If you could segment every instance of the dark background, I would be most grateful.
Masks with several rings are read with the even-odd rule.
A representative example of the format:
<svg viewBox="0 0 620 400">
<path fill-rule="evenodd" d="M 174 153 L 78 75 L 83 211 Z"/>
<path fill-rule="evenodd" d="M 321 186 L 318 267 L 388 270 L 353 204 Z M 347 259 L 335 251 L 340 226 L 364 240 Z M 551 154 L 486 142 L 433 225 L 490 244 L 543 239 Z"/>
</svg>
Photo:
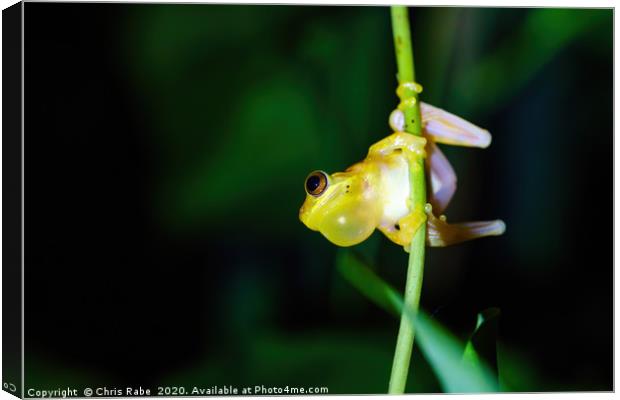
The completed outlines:
<svg viewBox="0 0 620 400">
<path fill-rule="evenodd" d="M 26 387 L 78 385 L 305 385 L 329 386 L 330 393 L 383 393 L 387 386 L 398 321 L 360 295 L 334 268 L 335 246 L 299 222 L 296 215 L 304 197 L 303 180 L 311 169 L 337 171 L 364 157 L 370 145 L 389 133 L 387 117 L 395 105 L 395 67 L 388 7 L 355 7 L 69 4 L 25 4 L 25 312 Z M 461 337 L 467 336 L 480 310 L 494 305 L 502 309 L 498 341 L 499 370 L 506 389 L 521 391 L 612 390 L 612 73 L 612 10 L 415 8 L 411 14 L 418 81 L 424 86 L 423 99 L 491 130 L 494 143 L 486 150 L 444 147 L 459 177 L 459 187 L 447 214 L 451 221 L 502 218 L 507 224 L 506 235 L 428 251 L 421 306 Z M 377 232 L 359 248 L 373 260 L 379 275 L 402 290 L 408 255 Z M 441 389 L 423 357 L 415 349 L 408 391 L 435 392 Z"/>
<path fill-rule="evenodd" d="M 22 163 L 22 112 L 22 44 L 20 39 L 22 31 L 22 4 L 18 3 L 2 11 L 2 97 L 4 101 L 2 108 L 2 147 L 2 186 L 3 190 L 2 205 L 3 222 L 2 229 L 5 234 L 2 243 L 2 278 L 3 282 L 2 289 L 2 370 L 3 390 L 18 396 L 22 396 L 22 341 L 23 333 L 21 320 L 22 314 L 22 281 L 22 177 L 21 171 Z"/>
</svg>

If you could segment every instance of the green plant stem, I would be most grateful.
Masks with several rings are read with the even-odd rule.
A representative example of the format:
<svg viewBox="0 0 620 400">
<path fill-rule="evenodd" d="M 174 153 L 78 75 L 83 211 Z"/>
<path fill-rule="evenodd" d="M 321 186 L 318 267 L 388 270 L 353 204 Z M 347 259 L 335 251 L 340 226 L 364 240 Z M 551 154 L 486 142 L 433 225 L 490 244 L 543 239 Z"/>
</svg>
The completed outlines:
<svg viewBox="0 0 620 400">
<path fill-rule="evenodd" d="M 389 386 L 389 394 L 403 394 L 405 389 L 415 334 L 412 318 L 418 310 L 423 278 L 425 244 L 426 236 L 426 224 L 424 223 L 416 232 L 411 242 L 406 283 L 404 297 L 404 310 L 409 310 L 402 312 Z M 415 82 L 415 73 L 408 14 L 408 8 L 401 6 L 391 6 L 391 13 L 399 83 Z M 418 93 L 414 90 L 406 90 L 399 94 L 401 101 L 401 109 L 405 115 L 405 130 L 412 134 L 421 136 L 422 132 L 421 117 L 418 98 Z M 410 173 L 412 195 L 413 209 L 424 210 L 426 202 L 426 190 L 424 161 L 422 158 L 417 164 L 412 166 Z"/>
</svg>

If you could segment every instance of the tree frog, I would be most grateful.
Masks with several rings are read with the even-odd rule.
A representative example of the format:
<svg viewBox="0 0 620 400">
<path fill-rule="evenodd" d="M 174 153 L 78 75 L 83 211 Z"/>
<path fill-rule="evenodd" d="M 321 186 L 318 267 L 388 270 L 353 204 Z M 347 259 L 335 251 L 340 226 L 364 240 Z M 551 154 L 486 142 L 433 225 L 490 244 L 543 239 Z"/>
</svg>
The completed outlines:
<svg viewBox="0 0 620 400">
<path fill-rule="evenodd" d="M 321 232 L 329 241 L 340 246 L 352 246 L 366 240 L 377 228 L 392 241 L 402 246 L 408 251 L 410 243 L 416 231 L 423 223 L 427 223 L 427 244 L 431 246 L 445 246 L 484 236 L 501 235 L 505 230 L 505 224 L 500 220 L 448 224 L 444 215 L 436 217 L 434 212 L 441 214 L 449 203 L 456 189 L 456 176 L 449 162 L 435 143 L 485 148 L 492 142 L 490 133 L 448 112 L 425 103 L 420 103 L 423 132 L 423 138 L 404 132 L 404 115 L 398 108 L 392 113 L 389 120 L 393 133 L 371 146 L 365 159 L 351 166 L 344 171 L 331 174 L 318 170 L 309 174 L 305 181 L 306 198 L 299 212 L 300 220 L 312 230 Z M 413 168 L 420 168 L 420 159 L 425 160 L 427 174 L 428 202 L 423 210 L 414 208 L 411 203 L 411 184 L 409 175 Z"/>
</svg>

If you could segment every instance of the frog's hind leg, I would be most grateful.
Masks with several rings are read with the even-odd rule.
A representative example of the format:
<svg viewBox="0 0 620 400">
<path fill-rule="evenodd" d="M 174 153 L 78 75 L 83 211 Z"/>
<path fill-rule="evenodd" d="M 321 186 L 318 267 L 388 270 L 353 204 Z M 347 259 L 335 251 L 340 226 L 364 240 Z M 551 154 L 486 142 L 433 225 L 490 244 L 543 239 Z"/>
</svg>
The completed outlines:
<svg viewBox="0 0 620 400">
<path fill-rule="evenodd" d="M 435 138 L 426 133 L 428 139 L 426 148 L 427 152 L 426 164 L 426 168 L 429 174 L 429 201 L 438 213 L 443 212 L 446 208 L 453 196 L 456 190 L 456 175 L 450 163 L 440 149 L 434 142 Z M 396 109 L 390 114 L 389 121 L 390 127 L 397 132 L 404 130 L 404 115 L 401 110 Z"/>
<path fill-rule="evenodd" d="M 427 227 L 427 244 L 433 247 L 442 247 L 482 237 L 491 236 L 499 236 L 505 232 L 505 223 L 500 220 L 484 221 L 468 222 L 453 224 L 448 224 L 446 220 L 445 216 L 435 217 L 432 211 L 432 206 L 427 205 L 425 210 L 428 218 Z"/>
<path fill-rule="evenodd" d="M 437 145 L 430 139 L 427 145 L 428 156 L 426 159 L 426 165 L 428 173 L 428 184 L 430 189 L 428 199 L 435 211 L 440 214 L 445 210 L 452 198 L 456 190 L 457 177 L 450 163 Z"/>
<path fill-rule="evenodd" d="M 461 118 L 446 111 L 428 104 L 421 101 L 420 106 L 423 127 L 425 134 L 431 138 L 434 142 L 460 146 L 487 148 L 491 141 L 491 136 L 489 132 Z"/>
<path fill-rule="evenodd" d="M 491 136 L 489 132 L 457 116 L 446 111 L 423 102 L 420 102 L 420 109 L 424 134 L 430 138 L 433 142 L 460 146 L 485 148 L 489 146 L 491 141 Z M 405 130 L 405 119 L 403 111 L 399 109 L 395 109 L 391 114 L 389 118 L 389 125 L 396 132 Z"/>
</svg>

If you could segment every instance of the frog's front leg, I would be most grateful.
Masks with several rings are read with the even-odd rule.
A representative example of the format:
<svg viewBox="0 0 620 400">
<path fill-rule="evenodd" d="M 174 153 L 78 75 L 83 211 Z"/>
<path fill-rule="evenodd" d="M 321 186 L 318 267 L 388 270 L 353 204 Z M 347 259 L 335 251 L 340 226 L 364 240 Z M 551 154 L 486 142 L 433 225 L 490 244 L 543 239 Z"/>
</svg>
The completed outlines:
<svg viewBox="0 0 620 400">
<path fill-rule="evenodd" d="M 403 150 L 420 157 L 425 157 L 425 148 L 427 141 L 425 138 L 417 136 L 401 131 L 397 131 L 376 143 L 369 148 L 368 157 L 379 156 L 385 156 L 395 151 Z"/>
<path fill-rule="evenodd" d="M 409 253 L 409 248 L 413 237 L 419 228 L 427 221 L 427 217 L 424 211 L 420 208 L 412 212 L 399 220 L 395 224 L 387 223 L 379 226 L 378 229 L 384 233 L 390 240 L 404 247 L 405 251 Z"/>
</svg>

